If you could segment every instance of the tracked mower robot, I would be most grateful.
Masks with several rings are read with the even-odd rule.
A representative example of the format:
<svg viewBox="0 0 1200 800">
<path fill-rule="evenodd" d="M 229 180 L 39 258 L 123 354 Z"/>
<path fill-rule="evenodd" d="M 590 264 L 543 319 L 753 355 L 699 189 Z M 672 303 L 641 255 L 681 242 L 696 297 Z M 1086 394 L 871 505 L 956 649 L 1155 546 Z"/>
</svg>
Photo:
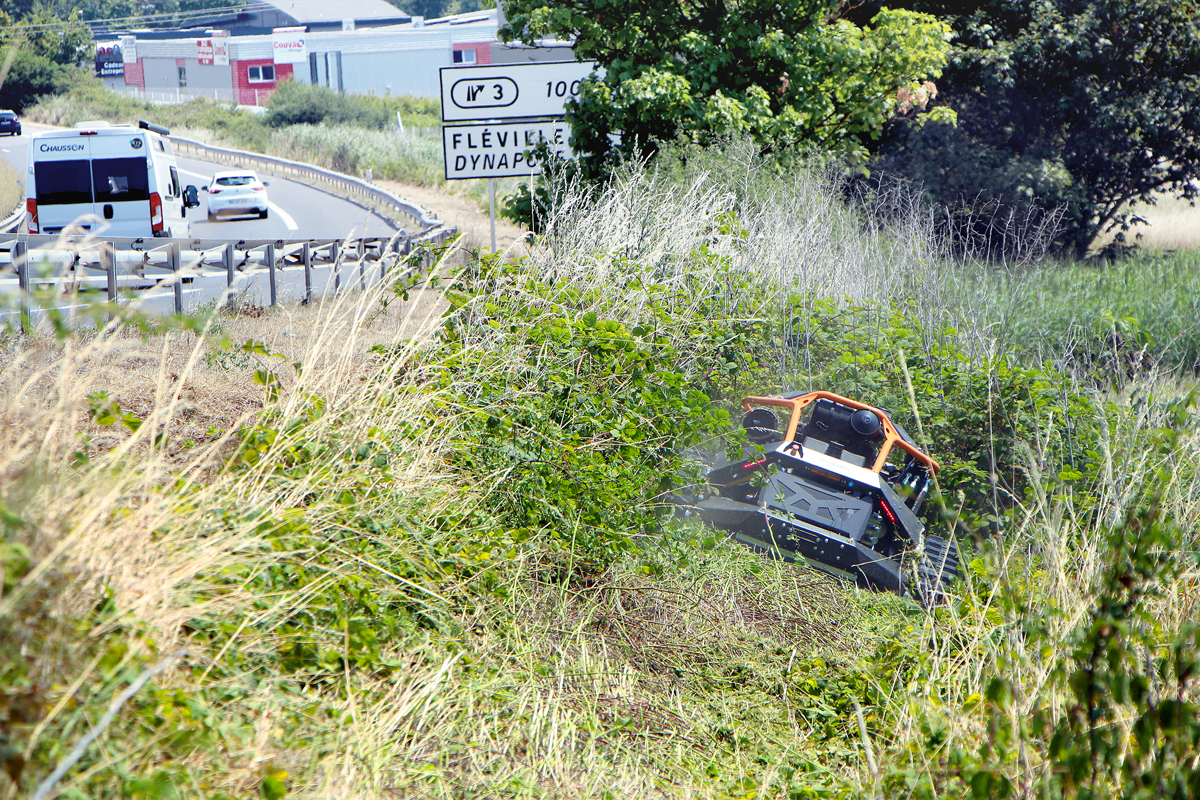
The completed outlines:
<svg viewBox="0 0 1200 800">
<path fill-rule="evenodd" d="M 746 459 L 709 469 L 706 487 L 683 503 L 688 516 L 697 516 L 758 552 L 788 561 L 807 561 L 817 568 L 854 579 L 859 585 L 916 597 L 926 607 L 942 602 L 947 587 L 958 576 L 959 564 L 953 544 L 925 532 L 917 516 L 938 466 L 884 411 L 832 393 L 820 391 L 744 399 L 742 424 L 751 443 L 762 446 Z"/>
</svg>

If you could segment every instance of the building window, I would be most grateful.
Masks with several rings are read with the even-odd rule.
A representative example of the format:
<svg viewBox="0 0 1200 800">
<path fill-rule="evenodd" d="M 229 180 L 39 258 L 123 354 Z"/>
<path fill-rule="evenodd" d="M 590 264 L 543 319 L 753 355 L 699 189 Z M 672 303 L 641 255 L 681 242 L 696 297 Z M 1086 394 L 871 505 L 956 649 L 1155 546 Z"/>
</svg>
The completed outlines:
<svg viewBox="0 0 1200 800">
<path fill-rule="evenodd" d="M 274 65 L 264 65 L 262 66 L 252 66 L 248 67 L 248 78 L 250 83 L 263 83 L 275 81 L 275 69 Z"/>
<path fill-rule="evenodd" d="M 476 54 L 475 50 L 458 49 L 453 51 L 453 62 L 457 64 L 472 64 L 476 63 Z"/>
<path fill-rule="evenodd" d="M 178 66 L 178 84 L 181 88 L 187 86 L 186 66 Z"/>
</svg>

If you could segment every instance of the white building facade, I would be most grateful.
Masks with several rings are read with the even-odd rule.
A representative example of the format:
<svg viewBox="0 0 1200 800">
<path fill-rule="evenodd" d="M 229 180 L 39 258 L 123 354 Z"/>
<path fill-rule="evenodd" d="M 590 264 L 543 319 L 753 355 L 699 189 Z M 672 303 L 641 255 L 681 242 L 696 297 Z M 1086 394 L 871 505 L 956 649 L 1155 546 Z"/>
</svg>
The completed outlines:
<svg viewBox="0 0 1200 800">
<path fill-rule="evenodd" d="M 220 31 L 203 32 L 188 38 L 138 38 L 136 34 L 97 43 L 96 73 L 110 88 L 155 102 L 184 102 L 198 96 L 250 106 L 262 106 L 282 80 L 321 85 L 349 94 L 400 95 L 439 98 L 439 68 L 448 66 L 574 59 L 569 48 L 529 48 L 501 44 L 496 40 L 497 22 L 495 10 L 456 17 L 391 26 L 333 31 L 307 31 L 305 26 L 282 28 L 268 34 L 222 36 Z"/>
</svg>

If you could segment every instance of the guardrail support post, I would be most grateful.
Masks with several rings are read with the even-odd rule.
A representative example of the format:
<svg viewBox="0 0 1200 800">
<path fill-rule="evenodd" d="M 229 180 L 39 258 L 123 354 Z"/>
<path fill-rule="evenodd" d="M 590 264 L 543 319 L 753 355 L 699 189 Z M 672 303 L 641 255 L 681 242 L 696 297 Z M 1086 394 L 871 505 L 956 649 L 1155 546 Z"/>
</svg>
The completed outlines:
<svg viewBox="0 0 1200 800">
<path fill-rule="evenodd" d="M 312 254 L 311 243 L 307 241 L 303 243 L 301 252 L 304 269 L 305 283 L 305 296 L 304 303 L 308 304 L 312 302 L 313 293 L 311 268 L 312 266 Z"/>
<path fill-rule="evenodd" d="M 366 287 L 365 262 L 365 248 L 364 241 L 361 237 L 356 244 L 355 252 L 357 257 L 360 282 L 360 289 L 365 291 Z"/>
<path fill-rule="evenodd" d="M 335 295 L 340 293 L 340 268 L 341 246 L 341 240 L 334 240 L 330 246 L 330 253 L 333 266 Z"/>
<path fill-rule="evenodd" d="M 172 242 L 168 247 L 169 267 L 174 277 L 174 299 L 175 313 L 179 314 L 183 314 L 182 289 L 182 279 L 180 275 L 181 267 L 181 248 L 179 242 Z"/>
<path fill-rule="evenodd" d="M 115 242 L 102 242 L 99 249 L 100 262 L 106 273 L 107 293 L 107 299 L 110 304 L 115 304 L 117 297 L 117 288 L 116 263 Z M 110 310 L 108 317 L 110 322 L 115 319 L 115 311 Z"/>
<path fill-rule="evenodd" d="M 30 321 L 28 267 L 28 247 L 24 241 L 17 240 L 13 244 L 11 255 L 12 260 L 15 266 L 18 278 L 19 294 L 19 308 L 20 326 L 22 333 L 28 335 L 31 331 Z"/>
<path fill-rule="evenodd" d="M 277 303 L 276 264 L 276 249 L 274 244 L 268 244 L 265 249 L 266 257 L 268 263 L 269 275 L 270 301 L 271 307 L 275 307 Z"/>
<path fill-rule="evenodd" d="M 223 250 L 223 262 L 226 269 L 227 289 L 227 307 L 232 310 L 235 306 L 235 302 L 232 291 L 231 291 L 235 276 L 235 253 L 234 244 L 232 242 L 225 244 Z"/>
</svg>

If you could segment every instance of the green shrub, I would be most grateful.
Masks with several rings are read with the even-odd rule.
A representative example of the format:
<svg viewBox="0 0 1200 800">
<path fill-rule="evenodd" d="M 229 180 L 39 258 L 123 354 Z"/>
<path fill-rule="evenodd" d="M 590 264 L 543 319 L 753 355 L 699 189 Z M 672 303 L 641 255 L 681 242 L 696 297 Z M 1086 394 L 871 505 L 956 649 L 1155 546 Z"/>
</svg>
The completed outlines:
<svg viewBox="0 0 1200 800">
<path fill-rule="evenodd" d="M 427 387 L 442 394 L 432 425 L 447 427 L 450 446 L 448 460 L 456 472 L 485 489 L 493 526 L 530 536 L 548 530 L 573 554 L 574 563 L 593 570 L 605 567 L 630 545 L 631 537 L 658 534 L 664 496 L 684 475 L 680 452 L 690 443 L 726 430 L 730 418 L 696 387 L 696 376 L 681 372 L 679 355 L 663 332 L 619 319 L 615 310 L 590 310 L 597 297 L 534 278 L 524 263 L 507 264 L 491 255 L 477 261 L 477 271 L 446 296 L 454 307 L 440 347 L 433 351 L 426 367 L 431 379 Z"/>
<path fill-rule="evenodd" d="M 392 121 L 384 109 L 360 101 L 359 97 L 344 94 L 325 86 L 298 83 L 289 79 L 280 83 L 267 102 L 266 124 L 274 129 L 297 124 L 315 125 L 324 122 L 374 129 L 383 129 Z"/>
<path fill-rule="evenodd" d="M 316 125 L 322 123 L 363 128 L 371 130 L 385 130 L 396 126 L 397 112 L 406 120 L 406 127 L 429 127 L 438 125 L 439 111 L 436 100 L 403 96 L 383 97 L 364 95 L 346 95 L 326 86 L 303 84 L 290 80 L 280 83 L 268 101 L 265 123 L 274 129 L 299 124 Z"/>
</svg>

